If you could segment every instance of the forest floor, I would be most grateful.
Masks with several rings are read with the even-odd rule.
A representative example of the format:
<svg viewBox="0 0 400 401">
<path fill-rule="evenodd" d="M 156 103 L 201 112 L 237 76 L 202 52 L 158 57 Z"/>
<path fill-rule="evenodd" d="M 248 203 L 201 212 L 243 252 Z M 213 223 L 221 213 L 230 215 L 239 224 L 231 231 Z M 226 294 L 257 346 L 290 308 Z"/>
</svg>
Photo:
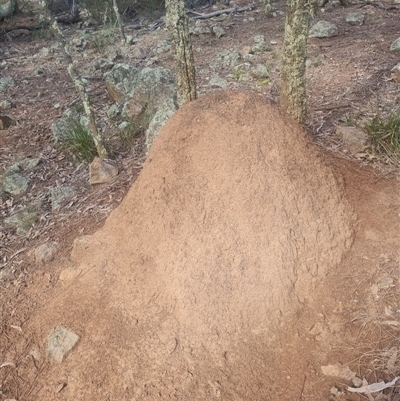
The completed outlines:
<svg viewBox="0 0 400 401">
<path fill-rule="evenodd" d="M 330 2 L 318 17 L 336 23 L 340 34 L 331 38 L 309 40 L 307 80 L 309 117 L 308 133 L 344 187 L 343 195 L 357 216 L 352 251 L 344 254 L 340 267 L 327 275 L 324 285 L 317 288 L 308 308 L 298 314 L 297 319 L 281 337 L 279 355 L 268 356 L 273 366 L 264 367 L 256 361 L 257 349 L 238 348 L 238 355 L 249 355 L 249 360 L 241 365 L 238 361 L 230 378 L 222 370 L 201 365 L 196 359 L 204 356 L 181 348 L 179 363 L 172 370 L 152 370 L 153 382 L 143 377 L 137 379 L 138 392 L 126 394 L 126 399 L 191 399 L 216 399 L 343 400 L 375 399 L 400 400 L 400 386 L 371 394 L 355 394 L 345 391 L 353 375 L 365 380 L 364 384 L 391 380 L 400 374 L 400 346 L 397 339 L 400 325 L 400 183 L 399 166 L 367 147 L 352 154 L 337 133 L 337 126 L 355 125 L 362 126 L 374 117 L 400 108 L 400 85 L 390 78 L 390 70 L 400 60 L 388 48 L 399 35 L 400 6 L 395 4 L 366 2 L 344 8 Z M 46 31 L 19 29 L 0 36 L 0 77 L 12 76 L 17 83 L 1 93 L 1 100 L 12 100 L 12 109 L 0 111 L 14 120 L 15 124 L 0 132 L 0 173 L 25 158 L 40 158 L 40 164 L 29 173 L 29 191 L 16 197 L 3 193 L 0 202 L 0 400 L 80 399 L 83 390 L 73 381 L 78 379 L 66 371 L 60 376 L 41 354 L 46 341 L 33 330 L 43 314 L 53 314 L 47 308 L 65 294 L 65 284 L 59 281 L 60 273 L 71 264 L 71 252 L 75 238 L 96 233 L 113 210 L 118 207 L 140 174 L 146 159 L 143 148 L 143 137 L 136 138 L 131 148 L 124 147 L 105 113 L 113 101 L 108 96 L 102 79 L 93 68 L 93 61 L 101 57 L 110 57 L 119 45 L 115 35 L 97 36 L 103 29 L 89 31 L 88 47 L 83 51 L 77 48 L 74 57 L 78 62 L 78 69 L 86 76 L 100 125 L 112 144 L 121 174 L 111 183 L 94 186 L 88 185 L 88 163 L 79 163 L 59 150 L 49 127 L 78 96 L 60 60 L 59 54 L 49 51 L 56 42 Z M 283 46 L 284 16 L 266 17 L 260 4 L 251 11 L 204 20 L 196 26 L 221 26 L 227 34 L 220 38 L 210 35 L 192 35 L 198 86 L 200 96 L 221 90 L 210 86 L 210 80 L 217 75 L 227 80 L 227 89 L 255 92 L 273 103 L 278 103 L 280 63 Z M 235 73 L 223 68 L 209 68 L 217 53 L 229 49 L 245 52 L 257 35 L 264 35 L 269 50 L 254 56 L 269 67 L 270 79 L 262 84 L 257 78 L 241 79 L 241 70 Z M 172 51 L 156 54 L 157 44 L 169 37 L 165 29 L 151 31 L 145 28 L 127 30 L 136 39 L 128 54 L 124 53 L 121 60 L 141 67 L 162 65 L 174 69 Z M 35 205 L 40 211 L 39 218 L 27 232 L 17 232 L 4 224 L 5 219 L 28 205 Z M 67 205 L 56 211 L 51 208 L 50 189 L 62 186 L 73 186 L 77 192 Z M 34 250 L 49 240 L 58 243 L 57 257 L 51 262 L 39 266 L 35 261 Z M 17 25 L 34 26 L 38 18 L 24 13 L 0 24 L 0 30 Z M 95 399 L 115 399 L 107 393 L 107 376 L 100 371 L 90 371 L 100 377 L 84 378 L 105 391 Z M 347 25 L 345 18 L 349 12 L 362 12 L 367 16 L 362 26 Z M 77 25 L 64 27 L 71 40 L 82 34 Z M 265 371 L 266 377 L 246 383 L 244 378 L 252 368 L 252 376 Z M 174 382 L 174 375 L 187 375 L 186 381 Z M 208 378 L 214 374 L 217 379 L 202 383 L 202 372 Z M 81 316 L 81 323 L 91 325 L 89 315 Z M 284 2 L 276 2 L 276 9 L 284 11 Z M 293 142 L 293 154 L 302 162 Z M 243 125 L 256 123 L 247 121 L 243 113 Z M 246 0 L 240 0 L 237 5 L 247 5 Z M 160 384 L 153 380 L 159 374 Z M 233 389 L 235 381 L 241 385 Z M 125 221 L 137 218 L 133 215 Z"/>
</svg>

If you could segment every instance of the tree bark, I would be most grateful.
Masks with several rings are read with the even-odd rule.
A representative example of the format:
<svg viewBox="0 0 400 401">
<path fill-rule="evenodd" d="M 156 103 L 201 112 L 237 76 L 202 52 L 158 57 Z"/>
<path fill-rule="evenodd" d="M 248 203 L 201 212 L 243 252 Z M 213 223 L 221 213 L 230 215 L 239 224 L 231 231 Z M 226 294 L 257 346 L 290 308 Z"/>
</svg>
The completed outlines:
<svg viewBox="0 0 400 401">
<path fill-rule="evenodd" d="M 280 104 L 282 109 L 288 114 L 292 116 L 301 124 L 305 124 L 307 116 L 306 97 L 306 70 L 307 42 L 311 12 L 313 11 L 313 4 L 308 0 L 289 0 L 287 4 L 284 40 L 284 49 L 281 74 Z"/>
<path fill-rule="evenodd" d="M 166 0 L 165 4 L 167 13 L 166 17 L 167 23 L 167 27 L 172 37 L 174 47 L 176 66 L 177 70 L 176 74 L 177 78 L 178 100 L 179 107 L 184 104 L 197 98 L 194 61 L 193 53 L 189 35 L 188 18 L 185 12 L 184 4 L 184 0 Z"/>
<path fill-rule="evenodd" d="M 97 150 L 98 155 L 102 160 L 108 157 L 102 136 L 97 127 L 94 113 L 90 102 L 90 98 L 85 88 L 81 78 L 73 65 L 73 60 L 64 35 L 55 19 L 51 15 L 47 9 L 45 0 L 39 0 L 46 17 L 49 21 L 53 29 L 56 33 L 64 53 L 67 65 L 67 70 L 80 96 L 84 109 L 89 121 L 89 128 Z"/>
<path fill-rule="evenodd" d="M 118 8 L 117 0 L 113 0 L 113 6 L 114 12 L 116 16 L 117 22 L 119 27 L 121 38 L 122 43 L 125 44 L 126 40 L 124 29 L 121 18 Z"/>
</svg>

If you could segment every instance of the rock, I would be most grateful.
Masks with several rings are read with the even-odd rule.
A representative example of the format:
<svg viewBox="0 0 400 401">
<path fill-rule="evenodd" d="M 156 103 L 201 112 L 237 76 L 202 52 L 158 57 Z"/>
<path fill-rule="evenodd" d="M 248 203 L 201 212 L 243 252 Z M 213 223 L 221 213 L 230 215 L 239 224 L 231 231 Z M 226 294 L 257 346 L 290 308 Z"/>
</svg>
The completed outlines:
<svg viewBox="0 0 400 401">
<path fill-rule="evenodd" d="M 100 58 L 94 61 L 94 66 L 95 70 L 99 70 L 104 73 L 111 70 L 114 67 L 115 63 L 105 58 Z"/>
<path fill-rule="evenodd" d="M 38 54 L 39 57 L 44 58 L 48 56 L 50 54 L 51 50 L 47 47 L 42 47 L 37 54 Z"/>
<path fill-rule="evenodd" d="M 244 46 L 241 51 L 241 52 L 244 56 L 250 54 L 252 51 L 251 46 Z"/>
<path fill-rule="evenodd" d="M 54 138 L 56 142 L 63 141 L 67 138 L 69 134 L 76 126 L 80 125 L 89 131 L 89 122 L 87 117 L 82 112 L 78 112 L 76 108 L 72 108 L 64 111 L 61 118 L 60 118 L 51 125 L 51 130 Z"/>
<path fill-rule="evenodd" d="M 5 115 L 0 115 L 0 130 L 3 130 L 15 124 L 15 121 L 9 117 Z"/>
<path fill-rule="evenodd" d="M 108 118 L 112 119 L 113 120 L 117 118 L 121 113 L 120 107 L 116 104 L 112 104 L 108 109 L 106 113 Z"/>
<path fill-rule="evenodd" d="M 169 40 L 161 40 L 157 45 L 155 50 L 155 54 L 159 54 L 167 52 L 170 50 L 171 50 L 171 41 Z"/>
<path fill-rule="evenodd" d="M 127 129 L 131 126 L 132 123 L 125 121 L 121 122 L 118 126 L 118 130 L 123 131 Z"/>
<path fill-rule="evenodd" d="M 225 79 L 218 77 L 214 77 L 210 80 L 209 84 L 211 87 L 218 88 L 222 88 L 222 89 L 227 87 L 228 83 Z"/>
<path fill-rule="evenodd" d="M 281 16 L 285 16 L 285 12 L 281 10 L 276 10 L 272 12 L 272 16 L 275 18 Z"/>
<path fill-rule="evenodd" d="M 241 56 L 239 52 L 233 49 L 227 49 L 229 50 L 222 51 L 218 53 L 217 54 L 211 62 L 211 67 L 214 68 L 231 68 L 236 66 L 240 63 L 241 59 Z"/>
<path fill-rule="evenodd" d="M 354 13 L 351 13 L 347 14 L 346 18 L 346 22 L 350 24 L 351 25 L 357 25 L 361 26 L 364 22 L 365 18 L 365 14 L 353 12 Z"/>
<path fill-rule="evenodd" d="M 3 179 L 1 184 L 0 187 L 3 191 L 15 196 L 23 193 L 27 191 L 29 184 L 29 180 L 26 178 L 17 173 L 10 173 L 12 174 L 7 174 Z"/>
<path fill-rule="evenodd" d="M 269 72 L 267 66 L 263 64 L 257 64 L 251 71 L 253 75 L 257 78 L 262 79 L 269 78 Z"/>
<path fill-rule="evenodd" d="M 400 83 L 400 63 L 399 63 L 391 69 L 391 77 L 396 83 Z"/>
<path fill-rule="evenodd" d="M 212 30 L 207 26 L 196 26 L 190 29 L 190 34 L 195 35 L 201 35 L 212 34 Z"/>
<path fill-rule="evenodd" d="M 169 118 L 174 114 L 177 109 L 176 102 L 172 99 L 168 99 L 160 106 L 150 122 L 145 134 L 146 138 L 145 144 L 148 152 L 154 140 L 157 136 L 159 132 Z"/>
<path fill-rule="evenodd" d="M 395 287 L 396 285 L 393 278 L 389 276 L 382 278 L 377 284 L 379 289 L 388 289 L 392 287 Z"/>
<path fill-rule="evenodd" d="M 9 16 L 13 14 L 16 10 L 16 0 L 0 0 L 0 21 Z"/>
<path fill-rule="evenodd" d="M 138 83 L 140 73 L 140 69 L 131 66 L 126 64 L 116 64 L 110 71 L 104 74 L 106 85 L 107 90 L 112 99 L 117 103 L 122 103 L 128 100 L 133 89 Z"/>
<path fill-rule="evenodd" d="M 71 268 L 69 268 L 62 270 L 59 276 L 59 280 L 62 281 L 70 281 L 74 279 L 79 276 L 79 274 L 83 271 L 78 269 L 70 267 Z"/>
<path fill-rule="evenodd" d="M 15 81 L 11 76 L 7 76 L 9 77 L 0 78 L 0 92 L 6 91 L 5 90 L 9 87 L 15 85 Z"/>
<path fill-rule="evenodd" d="M 10 227 L 17 228 L 17 233 L 27 232 L 38 218 L 38 216 L 36 212 L 28 209 L 24 209 L 11 216 L 4 220 L 5 224 Z"/>
<path fill-rule="evenodd" d="M 351 381 L 354 387 L 358 388 L 362 386 L 363 384 L 363 380 L 361 378 L 357 377 L 353 377 Z"/>
<path fill-rule="evenodd" d="M 330 37 L 335 36 L 338 34 L 338 29 L 336 25 L 327 21 L 322 20 L 318 22 L 310 29 L 309 33 L 309 37 L 312 38 L 326 38 Z"/>
<path fill-rule="evenodd" d="M 54 258 L 58 249 L 58 243 L 54 242 L 47 242 L 37 247 L 34 252 L 34 255 L 36 263 L 40 264 L 44 264 L 54 260 Z"/>
<path fill-rule="evenodd" d="M 76 193 L 73 187 L 66 186 L 64 187 L 53 188 L 51 191 L 51 200 L 52 210 L 54 211 L 60 209 L 60 207 L 73 197 L 74 197 Z"/>
<path fill-rule="evenodd" d="M 219 38 L 226 35 L 226 33 L 224 29 L 220 26 L 218 25 L 216 25 L 212 27 L 212 31 L 214 35 L 218 38 Z"/>
<path fill-rule="evenodd" d="M 65 357 L 73 348 L 77 343 L 79 339 L 78 335 L 63 326 L 58 326 L 60 327 L 55 328 L 53 332 L 48 336 L 47 347 L 47 353 L 52 359 L 58 363 L 62 363 L 62 362 Z"/>
<path fill-rule="evenodd" d="M 91 185 L 109 182 L 118 175 L 118 169 L 114 162 L 110 160 L 103 160 L 96 156 L 92 162 L 89 167 L 89 182 Z"/>
<path fill-rule="evenodd" d="M 400 37 L 398 38 L 392 42 L 390 47 L 390 51 L 395 52 L 400 52 Z"/>
<path fill-rule="evenodd" d="M 148 125 L 160 108 L 165 108 L 164 105 L 166 101 L 176 102 L 176 87 L 174 74 L 169 70 L 162 67 L 151 68 L 147 67 L 140 72 L 138 81 L 130 95 L 130 99 L 124 105 L 122 114 L 124 118 L 144 126 L 144 128 L 148 128 Z"/>
<path fill-rule="evenodd" d="M 19 169 L 20 168 L 27 171 L 31 170 L 38 166 L 41 161 L 41 159 L 39 158 L 26 158 L 19 161 L 12 166 L 11 167 L 13 170 L 18 171 Z"/>
<path fill-rule="evenodd" d="M 321 370 L 322 372 L 325 376 L 336 377 L 349 381 L 356 377 L 356 373 L 350 370 L 349 366 L 335 365 L 328 365 L 324 366 L 321 366 Z"/>
<path fill-rule="evenodd" d="M 9 100 L 4 100 L 0 101 L 0 109 L 7 110 L 11 109 L 13 105 L 13 103 Z"/>
<path fill-rule="evenodd" d="M 259 36 L 255 36 L 253 40 L 254 40 L 255 45 L 253 45 L 251 49 L 253 53 L 259 52 L 263 52 L 267 49 L 264 36 L 262 35 L 257 35 Z"/>
<path fill-rule="evenodd" d="M 362 130 L 358 128 L 354 127 L 343 126 L 339 126 L 336 131 L 339 137 L 341 137 L 347 148 L 351 153 L 355 154 L 363 151 L 368 141 L 368 135 Z"/>
</svg>

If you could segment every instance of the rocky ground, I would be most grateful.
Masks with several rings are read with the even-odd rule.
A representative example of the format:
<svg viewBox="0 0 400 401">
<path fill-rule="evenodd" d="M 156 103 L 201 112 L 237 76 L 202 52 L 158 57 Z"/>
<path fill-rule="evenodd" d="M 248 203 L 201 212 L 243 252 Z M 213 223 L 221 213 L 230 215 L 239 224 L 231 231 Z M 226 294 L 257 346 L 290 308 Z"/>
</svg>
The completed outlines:
<svg viewBox="0 0 400 401">
<path fill-rule="evenodd" d="M 98 122 L 110 144 L 112 155 L 119 168 L 119 175 L 107 184 L 89 185 L 89 171 L 87 162 L 79 162 L 60 150 L 50 127 L 78 97 L 63 64 L 57 43 L 48 31 L 24 29 L 1 31 L 17 25 L 32 26 L 37 25 L 37 15 L 22 14 L 5 21 L 0 27 L 0 112 L 3 128 L 0 132 L 0 175 L 2 179 L 0 211 L 0 278 L 2 319 L 0 349 L 7 358 L 0 360 L 1 396 L 5 399 L 30 399 L 29 387 L 14 368 L 30 351 L 36 339 L 28 338 L 23 341 L 19 337 L 38 308 L 51 301 L 64 263 L 68 261 L 74 239 L 85 234 L 91 234 L 101 227 L 112 210 L 118 206 L 137 177 L 146 158 L 143 135 L 132 138 L 128 144 L 122 140 L 117 127 L 122 122 L 111 119 L 109 111 L 114 102 L 107 92 L 102 70 L 95 67 L 96 61 L 102 58 L 140 68 L 162 66 L 173 70 L 174 64 L 167 33 L 163 27 L 152 30 L 154 21 L 128 21 L 126 31 L 133 38 L 129 47 L 120 47 L 117 31 L 99 27 L 64 26 L 64 31 L 73 44 L 74 58 L 92 96 Z M 308 77 L 309 134 L 320 147 L 345 163 L 352 159 L 357 164 L 346 164 L 350 170 L 356 168 L 368 173 L 359 185 L 386 177 L 395 194 L 398 187 L 399 170 L 396 162 L 374 153 L 360 127 L 374 116 L 400 108 L 400 88 L 397 76 L 391 71 L 399 61 L 398 53 L 390 50 L 391 44 L 400 36 L 399 23 L 400 6 L 392 3 L 369 2 L 356 4 L 344 8 L 332 1 L 322 10 L 313 24 L 323 19 L 336 25 L 334 36 L 309 39 Z M 277 2 L 272 16 L 266 16 L 260 3 L 248 11 L 199 20 L 191 19 L 191 26 L 199 95 L 224 89 L 255 91 L 276 104 L 279 94 L 279 76 L 284 24 L 284 3 Z M 385 282 L 378 281 L 373 289 L 377 296 L 382 289 L 395 305 L 397 301 L 397 278 L 390 275 L 399 268 L 399 255 L 383 253 L 374 277 L 387 278 Z M 393 373 L 397 365 L 397 353 L 392 348 L 389 358 Z M 365 16 L 362 23 L 349 21 L 349 13 Z M 196 11 L 205 13 L 229 7 L 219 4 L 211 8 Z M 386 199 L 381 202 L 396 207 L 395 201 Z M 371 214 L 387 215 L 379 210 L 370 210 Z M 236 5 L 244 7 L 249 4 L 242 0 Z M 387 310 L 388 321 L 396 322 Z"/>
</svg>

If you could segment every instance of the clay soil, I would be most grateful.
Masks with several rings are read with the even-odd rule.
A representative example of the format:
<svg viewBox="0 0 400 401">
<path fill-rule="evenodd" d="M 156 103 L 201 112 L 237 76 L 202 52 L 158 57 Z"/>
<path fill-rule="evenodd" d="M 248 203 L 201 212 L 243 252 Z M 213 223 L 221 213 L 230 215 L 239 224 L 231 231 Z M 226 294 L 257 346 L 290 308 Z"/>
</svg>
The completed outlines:
<svg viewBox="0 0 400 401">
<path fill-rule="evenodd" d="M 393 380 L 400 372 L 398 332 L 400 325 L 400 190 L 398 167 L 370 149 L 352 156 L 336 134 L 335 126 L 351 120 L 360 124 L 378 112 L 383 113 L 400 107 L 399 86 L 388 78 L 397 58 L 387 50 L 391 42 L 399 36 L 399 10 L 391 4 L 358 4 L 345 9 L 329 3 L 322 17 L 338 24 L 341 33 L 335 38 L 310 41 L 308 78 L 310 118 L 306 133 L 276 110 L 279 85 L 279 59 L 282 49 L 283 17 L 267 18 L 259 8 L 244 14 L 217 19 L 228 34 L 224 37 L 193 36 L 200 99 L 177 112 L 166 125 L 147 158 L 138 137 L 129 150 L 120 143 L 104 113 L 110 104 L 102 80 L 94 73 L 88 79 L 100 123 L 112 142 L 121 173 L 113 183 L 89 187 L 87 163 L 78 163 L 56 147 L 49 126 L 76 97 L 72 84 L 53 53 L 35 57 L 43 47 L 51 48 L 55 41 L 22 29 L 0 36 L 1 76 L 12 75 L 18 84 L 5 93 L 15 106 L 6 112 L 17 123 L 0 133 L 0 168 L 5 169 L 21 158 L 40 157 L 42 163 L 31 173 L 29 193 L 19 197 L 2 196 L 0 206 L 1 220 L 28 204 L 40 204 L 41 216 L 28 233 L 18 234 L 9 228 L 0 230 L 1 317 L 0 350 L 0 400 L 151 400 L 160 399 L 199 400 L 325 400 L 400 399 L 400 389 L 395 386 L 371 395 L 347 392 L 353 375 L 364 380 L 364 384 Z M 215 72 L 225 78 L 229 71 L 209 71 L 210 62 L 219 50 L 248 47 L 259 33 L 276 42 L 272 51 L 258 56 L 270 67 L 271 81 L 267 86 L 228 77 L 229 91 L 220 92 L 207 84 Z M 148 62 L 173 68 L 171 53 L 154 54 L 155 45 L 167 36 L 166 31 L 131 30 L 137 40 L 126 60 L 143 66 Z M 66 326 L 81 338 L 61 364 L 53 363 L 46 353 L 47 336 L 55 326 Z M 57 212 L 51 210 L 48 189 L 62 184 L 77 187 L 77 196 Z M 42 266 L 34 263 L 33 249 L 46 241 L 55 241 L 60 245 L 56 260 Z M 366 23 L 360 27 L 347 26 L 344 20 L 349 10 L 366 12 Z M 87 57 L 77 50 L 75 56 L 84 72 L 100 54 L 92 48 Z M 23 15 L 2 26 L 35 24 L 36 20 Z M 79 29 L 71 26 L 66 32 L 74 38 Z"/>
</svg>

